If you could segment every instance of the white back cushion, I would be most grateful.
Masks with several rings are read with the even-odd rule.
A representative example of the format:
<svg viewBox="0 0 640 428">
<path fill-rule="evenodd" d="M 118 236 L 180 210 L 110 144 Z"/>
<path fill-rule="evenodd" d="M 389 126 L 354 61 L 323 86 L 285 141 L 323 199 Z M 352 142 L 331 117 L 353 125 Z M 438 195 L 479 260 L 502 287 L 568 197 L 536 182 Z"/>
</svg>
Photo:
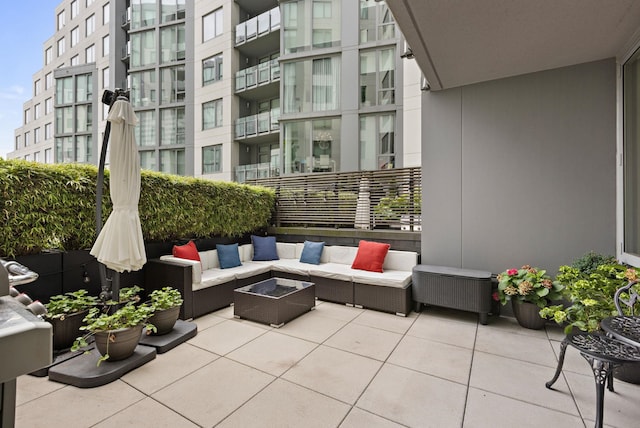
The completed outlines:
<svg viewBox="0 0 640 428">
<path fill-rule="evenodd" d="M 352 264 L 358 251 L 358 247 L 340 246 L 325 246 L 323 250 L 323 255 L 328 252 L 328 262 L 348 265 Z M 321 262 L 323 261 L 321 256 Z"/>
</svg>

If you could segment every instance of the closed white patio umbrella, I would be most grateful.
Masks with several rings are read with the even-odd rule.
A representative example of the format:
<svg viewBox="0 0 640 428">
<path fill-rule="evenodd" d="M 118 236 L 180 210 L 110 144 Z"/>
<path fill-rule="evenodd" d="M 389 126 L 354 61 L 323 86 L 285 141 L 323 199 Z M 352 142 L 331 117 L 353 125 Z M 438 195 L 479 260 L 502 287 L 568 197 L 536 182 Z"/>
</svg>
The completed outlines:
<svg viewBox="0 0 640 428">
<path fill-rule="evenodd" d="M 110 170 L 110 194 L 113 206 L 113 210 L 99 234 L 90 252 L 100 262 L 110 269 L 117 272 L 134 271 L 141 269 L 146 262 L 146 257 L 141 226 L 138 211 L 138 207 L 141 185 L 139 156 L 135 140 L 134 129 L 137 123 L 137 118 L 131 106 L 126 97 L 118 97 L 111 107 L 107 119 L 111 125 L 111 145 L 109 158 Z"/>
</svg>

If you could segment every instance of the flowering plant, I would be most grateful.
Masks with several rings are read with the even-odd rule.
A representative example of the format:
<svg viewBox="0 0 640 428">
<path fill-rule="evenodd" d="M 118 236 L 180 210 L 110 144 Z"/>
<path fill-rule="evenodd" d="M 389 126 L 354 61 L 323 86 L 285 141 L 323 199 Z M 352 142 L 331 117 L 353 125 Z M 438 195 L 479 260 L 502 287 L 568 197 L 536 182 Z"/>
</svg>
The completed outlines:
<svg viewBox="0 0 640 428">
<path fill-rule="evenodd" d="M 533 303 L 542 308 L 546 307 L 550 301 L 560 299 L 562 294 L 564 287 L 560 282 L 554 281 L 547 275 L 545 270 L 541 270 L 524 264 L 520 269 L 511 268 L 498 275 L 497 279 L 499 280 L 497 295 L 498 300 L 504 305 L 511 299 Z"/>
<path fill-rule="evenodd" d="M 617 289 L 640 277 L 640 273 L 637 269 L 614 263 L 610 263 L 597 266 L 590 274 L 577 268 L 568 266 L 561 266 L 557 280 L 567 285 L 564 294 L 565 298 L 571 302 L 571 306 L 558 305 L 550 306 L 540 311 L 542 318 L 552 319 L 559 324 L 565 324 L 565 333 L 570 333 L 573 328 L 589 332 L 599 330 L 601 319 L 618 314 L 614 301 L 614 296 Z M 621 298 L 627 298 L 626 294 Z"/>
</svg>

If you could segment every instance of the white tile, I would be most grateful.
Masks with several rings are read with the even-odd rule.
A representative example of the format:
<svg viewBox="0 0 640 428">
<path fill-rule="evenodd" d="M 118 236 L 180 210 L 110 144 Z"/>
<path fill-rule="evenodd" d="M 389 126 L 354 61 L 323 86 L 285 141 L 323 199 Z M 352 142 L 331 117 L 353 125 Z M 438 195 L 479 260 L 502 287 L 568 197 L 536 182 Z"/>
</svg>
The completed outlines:
<svg viewBox="0 0 640 428">
<path fill-rule="evenodd" d="M 324 342 L 325 345 L 333 347 L 382 361 L 386 360 L 403 336 L 400 334 L 378 329 L 372 327 L 350 323 Z"/>
<path fill-rule="evenodd" d="M 20 405 L 33 400 L 37 399 L 65 386 L 64 384 L 48 381 L 48 377 L 38 377 L 27 375 L 17 377 L 16 400 L 16 405 Z"/>
<path fill-rule="evenodd" d="M 470 388 L 468 395 L 463 427 L 478 428 L 512 427 L 525 428 L 552 427 L 573 428 L 585 428 L 580 417 L 534 405 L 486 391 Z"/>
<path fill-rule="evenodd" d="M 322 343 L 337 331 L 345 326 L 347 322 L 343 320 L 327 317 L 314 313 L 315 310 L 309 313 L 295 319 L 278 329 L 278 332 L 317 343 Z"/>
<path fill-rule="evenodd" d="M 291 427 L 320 428 L 324 427 L 337 426 L 350 409 L 348 405 L 321 394 L 284 380 L 278 379 L 256 395 L 217 426 L 221 428 L 226 427 L 232 428 L 239 427 L 276 427 L 280 428 Z"/>
<path fill-rule="evenodd" d="M 462 385 L 435 377 L 389 364 L 385 364 L 370 384 L 357 402 L 356 406 L 377 415 L 403 425 L 415 427 L 429 427 L 440 428 L 461 426 L 466 393 L 466 387 Z"/>
<path fill-rule="evenodd" d="M 352 321 L 354 323 L 363 325 L 402 334 L 405 334 L 419 316 L 415 312 L 411 312 L 408 316 L 403 317 L 388 313 L 370 310 L 366 310 Z"/>
<path fill-rule="evenodd" d="M 146 427 L 151 428 L 197 428 L 197 425 L 163 405 L 150 398 L 145 399 L 109 418 L 94 426 L 96 428 L 124 427 L 128 426 L 131 427 L 142 428 Z"/>
<path fill-rule="evenodd" d="M 194 346 L 188 343 L 184 343 L 166 353 L 158 354 L 156 358 L 143 366 L 124 375 L 121 379 L 127 383 L 146 394 L 151 394 L 169 385 L 179 379 L 208 364 L 220 356 Z"/>
<path fill-rule="evenodd" d="M 477 323 L 453 321 L 447 318 L 442 318 L 434 316 L 425 316 L 421 314 L 408 331 L 407 335 L 413 336 L 472 349 L 475 342 L 476 331 L 478 327 Z"/>
<path fill-rule="evenodd" d="M 226 318 L 221 316 L 215 315 L 218 313 L 212 313 L 196 318 L 192 322 L 196 324 L 199 332 L 203 331 L 214 325 L 218 324 L 224 321 L 234 317 Z"/>
<path fill-rule="evenodd" d="M 234 320 L 227 320 L 198 333 L 195 337 L 189 340 L 190 344 L 215 353 L 220 355 L 224 355 L 249 342 L 259 336 L 266 333 L 265 330 L 252 325 L 237 322 Z"/>
<path fill-rule="evenodd" d="M 506 332 L 511 332 L 511 333 L 524 335 L 547 339 L 547 334 L 545 329 L 536 330 L 532 329 L 525 328 L 520 326 L 515 318 L 511 317 L 503 316 L 498 317 L 494 317 L 489 325 L 484 327 L 496 328 Z M 549 322 L 548 325 L 552 325 Z"/>
<path fill-rule="evenodd" d="M 362 309 L 347 306 L 343 304 L 333 303 L 332 302 L 316 301 L 316 305 L 314 310 L 315 315 L 320 315 L 324 317 L 331 318 L 342 321 L 350 321 L 357 317 L 365 311 Z"/>
<path fill-rule="evenodd" d="M 354 403 L 379 369 L 382 363 L 378 361 L 322 345 L 317 348 L 281 377 L 285 379 L 350 404 Z"/>
<path fill-rule="evenodd" d="M 515 334 L 511 332 L 495 328 L 479 328 L 477 333 L 475 350 L 544 365 L 555 368 L 557 364 L 556 357 L 548 339 L 546 338 L 520 334 Z"/>
<path fill-rule="evenodd" d="M 233 411 L 273 381 L 274 377 L 262 372 L 225 358 L 219 358 L 213 362 L 156 393 L 152 397 L 197 424 L 203 426 L 213 426 L 225 418 Z"/>
<path fill-rule="evenodd" d="M 389 358 L 388 362 L 425 373 L 440 377 L 467 385 L 469 379 L 473 352 L 470 349 L 410 336 L 405 336 Z"/>
<path fill-rule="evenodd" d="M 117 380 L 106 385 L 94 388 L 77 388 L 69 385 L 56 390 L 40 398 L 16 407 L 16 428 L 46 427 L 51 428 L 84 428 L 89 427 L 141 401 L 145 396 L 140 392 L 121 381 Z"/>
<path fill-rule="evenodd" d="M 263 335 L 233 351 L 227 355 L 228 358 L 242 363 L 271 374 L 278 377 L 318 346 L 318 344 L 294 337 L 282 334 L 275 331 L 270 331 Z"/>
<path fill-rule="evenodd" d="M 403 426 L 396 423 L 356 407 L 353 407 L 345 419 L 340 426 L 340 428 L 360 428 L 364 427 L 369 428 L 400 428 Z"/>
<path fill-rule="evenodd" d="M 555 368 L 548 367 L 527 362 L 476 351 L 473 358 L 470 382 L 470 386 L 541 406 L 567 413 L 579 415 L 564 378 L 560 377 L 554 385 L 552 390 L 546 388 L 544 384 L 554 376 Z"/>
</svg>

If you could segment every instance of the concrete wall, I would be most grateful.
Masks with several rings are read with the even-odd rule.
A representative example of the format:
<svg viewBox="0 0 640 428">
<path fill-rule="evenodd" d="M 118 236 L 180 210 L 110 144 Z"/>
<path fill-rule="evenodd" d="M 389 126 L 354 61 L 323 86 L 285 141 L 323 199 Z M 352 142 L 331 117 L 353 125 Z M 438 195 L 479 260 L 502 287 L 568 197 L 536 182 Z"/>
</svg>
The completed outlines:
<svg viewBox="0 0 640 428">
<path fill-rule="evenodd" d="M 558 268 L 591 250 L 615 255 L 616 84 L 615 61 L 611 59 L 581 65 L 530 74 L 441 91 L 425 92 L 423 96 L 422 133 L 423 208 L 422 263 L 488 270 L 497 274 L 507 268 L 529 264 L 543 268 L 554 274 Z"/>
</svg>

